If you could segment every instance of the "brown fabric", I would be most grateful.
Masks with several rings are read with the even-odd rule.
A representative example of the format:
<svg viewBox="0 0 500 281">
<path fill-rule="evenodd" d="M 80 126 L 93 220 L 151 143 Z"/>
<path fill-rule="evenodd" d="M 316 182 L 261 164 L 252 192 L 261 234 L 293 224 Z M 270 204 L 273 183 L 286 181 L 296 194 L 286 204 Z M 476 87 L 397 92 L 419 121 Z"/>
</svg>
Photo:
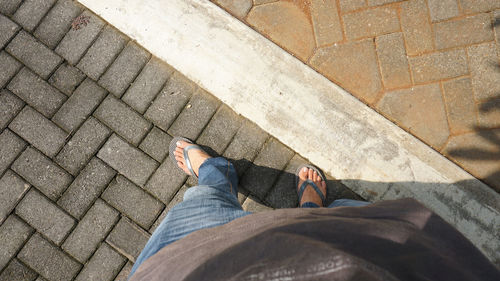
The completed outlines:
<svg viewBox="0 0 500 281">
<path fill-rule="evenodd" d="M 130 280 L 338 280 L 500 280 L 500 272 L 469 241 L 438 216 L 411 198 L 382 202 L 363 207 L 352 207 L 304 209 L 284 209 L 250 215 L 233 221 L 225 225 L 195 232 L 167 246 L 144 262 Z"/>
</svg>

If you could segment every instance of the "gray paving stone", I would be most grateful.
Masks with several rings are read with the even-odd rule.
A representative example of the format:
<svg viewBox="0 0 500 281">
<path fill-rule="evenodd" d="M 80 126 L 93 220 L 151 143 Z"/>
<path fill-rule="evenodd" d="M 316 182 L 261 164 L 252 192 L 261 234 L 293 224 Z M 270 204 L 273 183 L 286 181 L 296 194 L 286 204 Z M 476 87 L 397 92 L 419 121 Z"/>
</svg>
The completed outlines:
<svg viewBox="0 0 500 281">
<path fill-rule="evenodd" d="M 117 173 L 98 158 L 93 158 L 85 168 L 80 173 L 56 203 L 73 216 L 80 219 L 99 196 L 115 175 Z"/>
<path fill-rule="evenodd" d="M 17 157 L 24 149 L 26 147 L 26 143 L 20 138 L 11 131 L 7 129 L 0 134 L 0 176 L 4 172 Z"/>
<path fill-rule="evenodd" d="M 182 136 L 194 140 L 199 136 L 214 114 L 221 102 L 206 92 L 200 89 L 191 99 L 184 109 L 169 129 L 168 133 L 173 136 Z"/>
<path fill-rule="evenodd" d="M 0 49 L 4 49 L 2 48 L 7 44 L 20 28 L 16 23 L 12 21 L 7 17 L 1 14 L 0 15 Z M 0 1 L 0 6 L 2 5 Z"/>
<path fill-rule="evenodd" d="M 168 203 L 149 231 L 153 234 L 154 231 L 160 224 L 164 219 L 168 213 L 174 206 L 183 201 L 183 199 L 185 192 L 189 189 L 188 185 L 184 184 L 177 192 L 170 202 Z"/>
<path fill-rule="evenodd" d="M 0 131 L 4 129 L 16 115 L 20 112 L 24 105 L 23 101 L 9 91 L 7 90 L 1 90 L 0 93 Z"/>
<path fill-rule="evenodd" d="M 143 69 L 137 78 L 121 99 L 124 101 L 137 111 L 141 113 L 145 112 L 170 76 L 174 72 L 172 68 L 155 57 L 152 57 Z"/>
<path fill-rule="evenodd" d="M 62 251 L 43 238 L 37 233 L 31 237 L 31 238 L 19 253 L 18 258 L 29 266 L 45 278 L 49 280 L 71 280 L 77 274 L 81 267 L 79 263 L 73 260 Z"/>
<path fill-rule="evenodd" d="M 50 78 L 49 83 L 58 89 L 66 95 L 70 96 L 78 85 L 85 79 L 85 75 L 80 70 L 65 63 L 66 64 L 62 64 Z"/>
<path fill-rule="evenodd" d="M 44 79 L 47 79 L 57 66 L 61 63 L 62 59 L 58 55 L 41 43 L 38 40 L 28 33 L 24 31 L 20 31 L 16 37 L 7 45 L 6 50 L 7 51 Z"/>
<path fill-rule="evenodd" d="M 60 149 L 64 144 L 67 134 L 53 123 L 31 108 L 27 106 L 16 116 L 16 118 L 10 123 L 9 128 L 24 139 L 50 157 L 53 157 Z"/>
<path fill-rule="evenodd" d="M 0 13 L 8 15 L 13 15 L 21 3 L 23 1 L 21 0 L 0 0 Z"/>
<path fill-rule="evenodd" d="M 90 117 L 80 128 L 71 139 L 63 148 L 56 158 L 56 162 L 73 175 L 78 174 L 80 170 L 84 168 L 87 163 L 106 140 L 111 133 L 111 132 L 108 128 L 92 117 Z"/>
<path fill-rule="evenodd" d="M 326 175 L 327 179 L 327 205 L 331 204 L 334 200 L 341 199 L 351 199 L 355 200 L 366 201 L 366 200 L 348 188 L 338 180 L 331 177 L 328 174 Z"/>
<path fill-rule="evenodd" d="M 25 196 L 17 206 L 15 210 L 16 214 L 49 239 L 59 246 L 63 240 L 70 231 L 74 224 L 74 219 L 60 209 L 53 203 L 36 190 L 32 188 Z"/>
<path fill-rule="evenodd" d="M 130 260 L 134 262 L 144 247 L 148 240 L 150 236 L 146 231 L 137 226 L 128 219 L 123 216 L 118 223 L 107 237 L 106 242 L 110 244 L 113 248 L 126 257 Z"/>
<path fill-rule="evenodd" d="M 5 174 L 0 178 L 0 194 L 3 194 L 0 198 L 0 225 L 4 220 L 15 207 L 19 201 L 24 195 L 28 189 L 29 189 L 30 185 L 26 183 L 23 179 L 16 174 L 10 170 L 7 170 Z M 0 254 L 1 255 L 2 250 Z M 1 241 L 5 240 L 0 240 Z"/>
<path fill-rule="evenodd" d="M 0 51 L 0 65 L 2 65 L 2 68 L 0 68 L 0 88 L 3 88 L 9 81 L 19 70 L 22 66 L 23 65 L 14 58 L 4 51 Z"/>
<path fill-rule="evenodd" d="M 246 199 L 249 195 L 250 194 L 249 191 L 240 186 L 238 188 L 238 200 L 240 204 L 243 204 Z"/>
<path fill-rule="evenodd" d="M 164 203 L 168 204 L 172 198 L 181 187 L 186 180 L 187 176 L 174 162 L 167 158 L 156 171 L 148 182 L 145 188 L 148 191 Z"/>
<path fill-rule="evenodd" d="M 251 197 L 247 197 L 242 205 L 243 210 L 254 213 L 268 211 L 273 210 L 272 208 L 268 206 L 263 202 L 256 198 Z"/>
<path fill-rule="evenodd" d="M 231 160 L 238 160 L 236 161 L 232 161 L 237 171 L 239 177 L 241 177 L 262 147 L 269 135 L 252 122 L 246 120 L 236 134 L 224 153 L 223 156 Z"/>
<path fill-rule="evenodd" d="M 82 270 L 79 274 L 75 280 L 77 281 L 112 280 L 114 276 L 118 274 L 121 268 L 126 261 L 126 259 L 115 251 L 107 243 L 103 243 Z"/>
<path fill-rule="evenodd" d="M 97 81 L 125 46 L 127 42 L 127 38 L 114 28 L 108 25 L 109 26 L 104 27 L 101 33 L 94 43 L 80 61 L 77 66 L 84 73 L 91 78 Z"/>
<path fill-rule="evenodd" d="M 70 29 L 73 19 L 77 17 L 82 11 L 81 7 L 77 5 L 75 1 L 69 0 L 59 0 L 53 7 L 45 17 L 35 31 L 34 36 L 51 48 L 55 48 L 60 41 L 69 29 Z"/>
<path fill-rule="evenodd" d="M 118 175 L 111 183 L 100 197 L 103 199 L 116 209 L 144 228 L 147 229 L 153 224 L 156 218 L 163 208 L 164 206 L 162 203 L 122 176 Z"/>
<path fill-rule="evenodd" d="M 156 99 L 146 112 L 145 117 L 152 121 L 157 126 L 165 131 L 168 129 L 185 106 L 198 87 L 177 71 L 175 72 L 168 81 Z"/>
<path fill-rule="evenodd" d="M 140 186 L 143 186 L 152 173 L 157 169 L 158 163 L 141 151 L 127 143 L 117 136 L 113 134 L 98 153 L 98 157 L 136 184 Z"/>
<path fill-rule="evenodd" d="M 194 177 L 190 175 L 190 177 L 189 175 L 186 181 L 185 184 L 186 185 L 189 187 L 192 187 L 197 185 L 198 184 L 198 180 Z"/>
<path fill-rule="evenodd" d="M 100 105 L 94 113 L 94 116 L 132 144 L 137 146 L 153 125 L 136 112 L 121 101 L 110 95 L 100 104 Z"/>
<path fill-rule="evenodd" d="M 61 127 L 68 132 L 71 132 L 79 127 L 95 109 L 99 105 L 106 95 L 106 91 L 90 79 L 86 79 L 60 108 L 54 116 L 52 120 Z"/>
<path fill-rule="evenodd" d="M 18 250 L 23 246 L 25 242 L 29 237 L 31 235 L 32 231 L 31 227 L 14 215 L 10 215 L 0 227 L 0 241 L 3 241 L 0 245 L 0 271 L 7 265 L 10 259 L 14 257 Z"/>
<path fill-rule="evenodd" d="M 253 164 L 245 173 L 240 182 L 240 185 L 246 189 L 252 194 L 256 195 L 259 199 L 263 199 L 273 185 L 276 179 L 288 162 L 293 156 L 294 153 L 288 148 L 272 137 L 264 146 L 253 162 Z"/>
<path fill-rule="evenodd" d="M 139 73 L 150 57 L 149 53 L 134 42 L 129 42 L 127 45 L 100 79 L 99 84 L 115 95 L 117 97 L 121 97 Z"/>
<path fill-rule="evenodd" d="M 7 87 L 8 89 L 48 118 L 51 118 L 66 99 L 66 96 L 50 85 L 25 67 L 11 80 Z"/>
<path fill-rule="evenodd" d="M 117 221 L 119 217 L 119 213 L 101 200 L 98 199 L 78 224 L 77 226 L 66 240 L 62 246 L 63 249 L 81 263 L 85 263 L 98 247 L 98 245 L 106 236 L 111 230 L 113 226 Z"/>
<path fill-rule="evenodd" d="M 164 219 L 166 216 L 168 212 L 168 204 L 167 206 L 162 212 L 155 222 L 154 223 L 150 228 L 148 231 L 149 233 L 153 234 L 154 232 L 160 224 Z"/>
<path fill-rule="evenodd" d="M 197 140 L 197 143 L 201 145 L 205 145 L 211 148 L 219 154 L 222 154 L 240 127 L 242 123 L 242 118 L 228 107 L 227 105 L 222 105 L 213 117 Z"/>
<path fill-rule="evenodd" d="M 149 133 L 146 137 L 141 143 L 139 147 L 142 151 L 146 152 L 149 155 L 154 159 L 161 163 L 165 158 L 168 153 L 169 145 L 172 139 L 172 137 L 156 127 L 154 127 Z"/>
<path fill-rule="evenodd" d="M 12 165 L 12 170 L 19 174 L 21 176 L 27 181 L 36 187 L 52 200 L 56 200 L 72 181 L 72 177 L 62 169 L 56 165 L 48 158 L 36 150 L 30 147 L 28 147 L 16 160 Z"/>
<path fill-rule="evenodd" d="M 5 270 L 0 275 L 0 281 L 10 281 L 14 280 L 19 281 L 34 281 L 37 276 L 37 274 L 32 270 L 27 267 L 21 263 L 16 259 L 13 259 L 9 264 Z"/>
<path fill-rule="evenodd" d="M 76 29 L 71 29 L 65 36 L 59 44 L 55 50 L 56 52 L 64 58 L 72 65 L 76 65 L 85 52 L 90 46 L 98 35 L 102 28 L 104 27 L 105 23 L 95 15 L 89 11 L 85 11 L 79 16 L 86 19 L 87 19 L 88 23 L 80 28 Z"/>
<path fill-rule="evenodd" d="M 297 154 L 295 154 L 286 167 L 280 175 L 276 183 L 269 193 L 266 197 L 265 201 L 270 203 L 272 207 L 277 208 L 293 208 L 298 206 L 298 201 L 297 188 L 295 184 L 295 173 L 298 167 L 303 164 L 307 164 L 309 162 Z"/>
<path fill-rule="evenodd" d="M 31 32 L 38 24 L 46 13 L 47 13 L 56 1 L 57 0 L 26 0 L 17 10 L 15 14 L 13 15 L 13 19 L 18 23 L 26 30 Z"/>
<path fill-rule="evenodd" d="M 126 265 L 122 268 L 119 274 L 118 274 L 114 280 L 117 281 L 127 281 L 128 276 L 130 273 L 132 269 L 133 265 L 129 260 Z"/>
</svg>

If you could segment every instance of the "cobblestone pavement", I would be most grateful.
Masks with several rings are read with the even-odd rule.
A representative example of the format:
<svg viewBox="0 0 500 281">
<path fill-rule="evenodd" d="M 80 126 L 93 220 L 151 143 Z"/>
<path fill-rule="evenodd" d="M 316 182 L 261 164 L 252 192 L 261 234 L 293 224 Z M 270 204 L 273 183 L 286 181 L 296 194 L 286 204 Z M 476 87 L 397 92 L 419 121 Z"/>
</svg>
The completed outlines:
<svg viewBox="0 0 500 281">
<path fill-rule="evenodd" d="M 211 0 L 334 82 L 347 90 L 359 99 L 455 162 L 500 192 L 500 0 L 265 0 Z"/>
<path fill-rule="evenodd" d="M 0 242 L 0 280 L 124 280 L 148 238 L 171 207 L 181 201 L 185 190 L 197 182 L 184 175 L 167 156 L 169 143 L 174 135 L 186 136 L 233 160 L 241 177 L 239 198 L 245 210 L 255 211 L 297 206 L 292 174 L 305 160 L 252 123 L 236 114 L 214 97 L 159 60 L 87 10 L 70 0 L 0 0 Z M 331 178 L 328 197 L 331 202 L 336 197 L 353 198 L 358 196 Z"/>
</svg>

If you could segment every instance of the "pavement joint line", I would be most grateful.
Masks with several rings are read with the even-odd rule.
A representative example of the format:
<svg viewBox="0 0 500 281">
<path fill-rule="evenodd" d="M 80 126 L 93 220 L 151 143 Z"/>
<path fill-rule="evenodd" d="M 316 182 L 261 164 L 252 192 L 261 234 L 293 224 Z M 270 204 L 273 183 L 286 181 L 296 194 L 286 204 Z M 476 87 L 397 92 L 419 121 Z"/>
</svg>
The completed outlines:
<svg viewBox="0 0 500 281">
<path fill-rule="evenodd" d="M 154 124 L 152 120 L 148 119 L 145 115 L 145 114 L 149 109 L 152 105 L 157 99 L 162 91 L 166 86 L 167 84 L 171 79 L 173 75 L 173 72 L 165 81 L 160 88 L 159 92 L 158 92 L 150 102 L 146 109 L 145 108 L 144 114 L 141 114 L 145 119 L 153 123 Z M 167 133 L 166 131 L 162 130 L 163 132 Z M 125 92 L 123 96 L 125 96 Z M 158 129 L 160 129 L 159 126 Z"/>
<path fill-rule="evenodd" d="M 77 62 L 73 65 L 72 66 L 77 68 L 77 66 L 79 63 L 87 53 L 99 37 L 103 32 L 107 24 L 104 21 L 104 24 L 97 34 L 92 40 L 80 57 Z M 83 10 L 78 17 L 82 16 L 85 12 L 86 11 L 85 7 L 82 6 L 82 10 Z M 65 58 L 64 61 L 66 61 Z M 68 63 L 69 65 L 69 62 Z"/>
<path fill-rule="evenodd" d="M 95 80 L 90 77 L 86 76 L 89 80 L 90 79 L 100 86 L 100 84 L 98 83 L 101 78 L 109 69 L 113 63 L 118 57 L 120 54 L 125 48 L 129 43 L 131 41 L 128 36 L 124 37 L 126 38 L 122 48 L 112 57 L 111 63 L 105 67 L 102 73 L 98 78 L 99 79 Z M 113 27 L 113 26 L 104 21 L 107 25 Z M 77 65 L 74 66 L 83 72 Z M 118 30 L 119 33 L 122 34 L 122 32 Z M 108 92 L 109 92 L 106 88 L 105 90 Z M 101 28 L 104 29 L 105 29 L 105 27 Z"/>
<path fill-rule="evenodd" d="M 30 226 L 31 230 L 31 232 L 29 236 L 28 236 L 26 240 L 23 244 L 15 253 L 15 255 L 13 255 L 13 257 L 5 267 L 1 270 L 0 271 L 0 276 L 6 269 L 10 263 L 12 263 L 13 260 L 16 259 L 18 254 L 20 253 L 24 246 L 31 237 L 36 233 L 37 233 L 35 229 Z M 36 272 L 35 270 L 25 263 L 19 259 L 17 259 L 17 261 L 26 267 L 30 269 L 34 272 Z M 17 218 L 18 219 L 29 225 L 28 223 L 18 216 L 16 216 Z"/>
<path fill-rule="evenodd" d="M 208 120 L 207 122 L 200 131 L 199 135 L 198 135 L 194 141 L 196 142 L 199 139 L 203 132 L 208 126 L 210 122 L 214 117 L 218 110 L 222 107 L 223 103 L 216 97 L 208 93 L 211 96 L 215 98 L 220 102 L 216 109 Z M 200 93 L 198 92 L 203 90 L 200 88 L 192 95 L 194 96 L 198 93 L 202 95 L 207 93 Z M 183 110 L 187 108 L 185 107 L 190 104 L 191 98 L 185 106 L 184 106 Z"/>
<path fill-rule="evenodd" d="M 23 179 L 30 187 L 28 188 L 20 198 L 17 203 L 15 207 L 13 208 L 12 209 L 5 218 L 3 222 L 0 225 L 0 226 L 4 224 L 8 217 L 13 215 L 24 222 L 28 225 L 30 224 L 26 222 L 26 221 L 14 213 L 18 203 L 22 201 L 28 192 L 33 188 L 35 188 L 34 186 L 27 182 Z M 22 178 L 21 176 L 14 171 L 10 169 L 6 169 L 9 170 L 16 175 L 21 178 Z M 33 229 L 34 229 L 31 225 L 29 226 Z M 26 241 L 29 240 L 28 238 Z M 17 257 L 17 252 L 16 255 Z M 19 250 L 20 252 L 20 249 Z"/>
<path fill-rule="evenodd" d="M 128 85 L 123 92 L 119 97 L 115 96 L 116 98 L 124 103 L 128 106 L 135 111 L 135 110 L 124 101 L 122 99 L 125 94 L 136 80 L 147 64 L 152 57 L 152 53 L 148 52 L 148 59 L 147 61 L 140 69 L 135 75 L 131 83 L 128 84 Z M 104 75 L 113 64 L 126 47 L 131 41 L 137 43 L 135 40 L 129 40 L 124 46 L 121 50 L 116 56 L 99 78 L 97 84 L 109 92 L 106 88 L 102 86 L 99 82 Z M 93 45 L 98 36 L 97 36 L 87 50 Z M 104 28 L 104 26 L 101 30 L 101 33 Z M 138 114 L 142 116 L 143 114 L 139 113 Z M 144 48 L 143 47 L 139 45 L 140 48 Z M 78 64 L 75 64 L 75 68 L 76 66 Z"/>
<path fill-rule="evenodd" d="M 281 175 L 287 173 L 285 170 L 288 166 L 294 157 L 298 153 L 294 153 L 292 157 L 290 158 L 279 172 L 275 178 L 271 186 L 262 197 L 264 197 L 260 200 L 266 204 L 267 205 L 269 206 L 273 204 L 271 204 L 266 200 L 276 186 L 279 180 Z M 289 147 L 285 145 L 285 147 L 289 148 Z"/>
<path fill-rule="evenodd" d="M 500 210 L 483 202 L 478 198 L 491 198 L 489 202 L 500 202 L 500 195 L 431 148 L 349 94 L 249 27 L 207 0 L 172 0 L 167 7 L 158 0 L 141 3 L 137 0 L 128 1 L 120 0 L 101 1 L 97 0 L 79 0 L 83 4 L 144 47 L 155 56 L 167 62 L 188 78 L 215 96 L 239 114 L 249 119 L 290 148 L 338 179 L 349 188 L 372 201 L 411 196 L 421 201 L 453 224 L 491 259 L 499 260 L 500 256 L 496 251 L 498 244 L 489 230 L 473 220 L 496 222 L 500 220 Z M 468 200 L 469 208 L 481 210 L 473 213 L 462 207 L 461 200 Z M 317 116 L 297 116 L 297 112 L 314 112 Z M 460 215 L 460 211 L 466 212 L 474 218 L 470 220 Z M 312 129 L 302 125 L 310 123 L 319 124 Z M 398 182 L 397 186 L 386 192 L 393 182 Z M 278 91 L 282 92 L 284 96 L 272 94 Z M 385 193 L 386 197 L 378 195 Z"/>
<path fill-rule="evenodd" d="M 57 3 L 57 1 L 54 1 L 50 7 L 40 19 L 37 24 L 33 27 L 32 32 L 30 34 L 34 33 L 35 31 L 44 20 L 47 16 L 49 14 L 50 10 L 52 10 Z M 23 2 L 24 4 L 24 1 Z"/>
</svg>

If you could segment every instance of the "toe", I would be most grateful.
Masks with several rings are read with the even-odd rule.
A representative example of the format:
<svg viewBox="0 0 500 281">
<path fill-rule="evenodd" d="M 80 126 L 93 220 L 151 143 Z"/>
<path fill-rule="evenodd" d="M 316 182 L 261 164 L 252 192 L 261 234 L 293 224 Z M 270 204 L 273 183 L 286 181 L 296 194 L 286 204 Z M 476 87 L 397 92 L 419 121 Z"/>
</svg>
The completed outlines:
<svg viewBox="0 0 500 281">
<path fill-rule="evenodd" d="M 175 156 L 175 158 L 177 162 L 177 163 L 179 166 L 184 165 L 184 161 L 183 157 L 179 156 Z"/>
<path fill-rule="evenodd" d="M 183 148 L 180 148 L 178 145 L 175 150 L 175 152 L 182 153 L 183 152 Z"/>
<path fill-rule="evenodd" d="M 179 149 L 181 150 L 185 148 L 185 147 L 189 145 L 190 144 L 185 141 L 181 140 L 179 141 L 177 141 L 176 146 L 177 144 L 177 149 L 181 148 Z"/>
<path fill-rule="evenodd" d="M 311 179 L 315 182 L 318 182 L 318 175 L 316 171 L 314 171 L 313 174 L 313 179 Z"/>
<path fill-rule="evenodd" d="M 183 152 L 181 151 L 176 151 L 178 150 L 174 151 L 174 155 L 175 157 L 179 157 L 183 158 Z"/>
<path fill-rule="evenodd" d="M 314 172 L 312 169 L 309 169 L 308 174 L 308 179 L 313 180 Z"/>
<path fill-rule="evenodd" d="M 307 167 L 303 167 L 299 172 L 299 176 L 300 180 L 304 181 L 307 180 L 308 174 L 308 169 Z"/>
<path fill-rule="evenodd" d="M 326 182 L 325 181 L 321 181 L 321 183 L 320 184 L 323 189 L 326 190 Z"/>
</svg>

